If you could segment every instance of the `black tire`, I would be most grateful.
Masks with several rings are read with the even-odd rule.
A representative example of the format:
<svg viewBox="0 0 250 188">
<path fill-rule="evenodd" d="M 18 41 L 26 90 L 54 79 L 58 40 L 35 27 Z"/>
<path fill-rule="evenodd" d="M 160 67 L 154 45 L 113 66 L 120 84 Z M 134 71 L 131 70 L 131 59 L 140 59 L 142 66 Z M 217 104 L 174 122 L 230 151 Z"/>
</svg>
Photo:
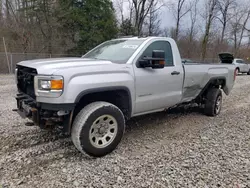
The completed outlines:
<svg viewBox="0 0 250 188">
<path fill-rule="evenodd" d="M 117 147 L 121 140 L 123 136 L 125 129 L 125 120 L 123 114 L 119 108 L 114 105 L 110 103 L 104 102 L 95 102 L 88 105 L 81 110 L 77 115 L 73 123 L 71 135 L 72 140 L 77 149 L 82 153 L 86 153 L 91 156 L 96 157 L 101 157 L 106 155 L 110 153 Z M 101 126 L 105 127 L 106 125 L 109 126 L 110 122 L 115 124 L 116 125 L 115 132 L 114 136 L 107 141 L 108 136 L 104 137 L 105 135 L 99 136 L 104 133 L 100 133 L 101 127 L 97 128 L 96 126 Z M 105 118 L 98 122 L 98 118 L 102 118 L 104 116 L 112 117 L 115 123 L 112 120 L 109 122 L 105 122 Z M 107 139 L 103 142 L 109 142 L 108 146 L 102 147 L 99 143 L 100 139 Z M 106 134 L 112 134 L 109 129 Z M 97 136 L 91 136 L 97 134 Z M 95 131 L 98 130 L 98 132 Z"/>
<path fill-rule="evenodd" d="M 204 113 L 209 116 L 216 116 L 220 113 L 221 109 L 222 101 L 222 93 L 220 89 L 216 88 L 211 88 L 208 92 L 206 98 L 205 104 Z M 219 106 L 217 105 L 219 100 L 220 100 L 220 102 Z"/>
<path fill-rule="evenodd" d="M 250 68 L 249 71 L 248 70 L 247 75 L 250 75 Z"/>
</svg>

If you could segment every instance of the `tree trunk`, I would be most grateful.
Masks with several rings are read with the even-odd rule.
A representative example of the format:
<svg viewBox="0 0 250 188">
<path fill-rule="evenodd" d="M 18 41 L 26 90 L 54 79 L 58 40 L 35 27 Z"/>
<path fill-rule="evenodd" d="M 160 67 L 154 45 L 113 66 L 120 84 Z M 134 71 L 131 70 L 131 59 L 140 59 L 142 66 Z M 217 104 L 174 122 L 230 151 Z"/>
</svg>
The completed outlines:
<svg viewBox="0 0 250 188">
<path fill-rule="evenodd" d="M 214 17 L 214 11 L 217 4 L 217 1 L 215 0 L 210 0 L 209 3 L 209 10 L 208 15 L 209 13 L 206 26 L 205 34 L 202 42 L 202 60 L 203 62 L 206 56 L 207 50 L 207 46 L 209 38 L 211 25 Z"/>
<path fill-rule="evenodd" d="M 177 19 L 176 29 L 175 36 L 175 40 L 178 41 L 179 33 L 179 29 L 180 21 L 181 20 Z"/>
<path fill-rule="evenodd" d="M 213 17 L 209 16 L 208 22 L 207 24 L 205 33 L 202 44 L 202 60 L 203 62 L 206 56 L 207 50 L 208 39 L 209 41 L 210 28 L 212 19 L 211 18 Z"/>
<path fill-rule="evenodd" d="M 234 53 L 236 57 L 238 53 L 237 52 L 237 33 L 235 31 L 234 36 Z"/>
<path fill-rule="evenodd" d="M 226 27 L 226 21 L 223 25 L 222 31 L 220 44 L 223 44 L 224 42 L 225 33 Z"/>
</svg>

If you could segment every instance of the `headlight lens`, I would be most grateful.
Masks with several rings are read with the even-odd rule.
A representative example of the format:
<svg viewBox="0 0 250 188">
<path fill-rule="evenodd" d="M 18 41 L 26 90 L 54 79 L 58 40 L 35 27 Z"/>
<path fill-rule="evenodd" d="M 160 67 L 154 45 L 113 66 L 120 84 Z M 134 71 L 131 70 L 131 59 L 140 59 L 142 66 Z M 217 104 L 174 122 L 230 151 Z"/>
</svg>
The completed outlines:
<svg viewBox="0 0 250 188">
<path fill-rule="evenodd" d="M 45 80 L 39 80 L 39 89 L 44 90 L 42 89 L 46 90 L 50 90 L 51 88 L 51 81 Z"/>
<path fill-rule="evenodd" d="M 35 92 L 36 96 L 53 97 L 57 97 L 61 96 L 61 95 L 63 91 L 63 77 L 61 76 L 35 76 L 35 83 L 34 81 Z"/>
</svg>

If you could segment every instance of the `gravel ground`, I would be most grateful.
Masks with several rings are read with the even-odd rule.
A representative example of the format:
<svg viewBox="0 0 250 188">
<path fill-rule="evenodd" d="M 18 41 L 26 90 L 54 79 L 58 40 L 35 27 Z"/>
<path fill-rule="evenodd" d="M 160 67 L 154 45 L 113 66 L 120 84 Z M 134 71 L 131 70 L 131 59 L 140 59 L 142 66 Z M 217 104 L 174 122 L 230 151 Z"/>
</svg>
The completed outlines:
<svg viewBox="0 0 250 188">
<path fill-rule="evenodd" d="M 238 76 L 232 93 L 224 98 L 223 110 L 219 116 L 214 118 L 208 117 L 192 110 L 187 113 L 169 113 L 163 112 L 136 118 L 128 122 L 124 138 L 119 146 L 113 153 L 102 158 L 95 159 L 85 157 L 76 150 L 69 138 L 62 137 L 56 132 L 43 131 L 36 127 L 25 127 L 25 120 L 21 119 L 16 113 L 11 111 L 15 106 L 15 87 L 13 77 L 1 75 L 0 81 L 0 187 L 16 187 L 31 188 L 40 187 L 148 187 L 224 187 L 228 188 L 233 187 L 237 188 L 250 187 L 250 118 L 249 114 L 250 106 L 250 77 L 246 75 Z"/>
</svg>

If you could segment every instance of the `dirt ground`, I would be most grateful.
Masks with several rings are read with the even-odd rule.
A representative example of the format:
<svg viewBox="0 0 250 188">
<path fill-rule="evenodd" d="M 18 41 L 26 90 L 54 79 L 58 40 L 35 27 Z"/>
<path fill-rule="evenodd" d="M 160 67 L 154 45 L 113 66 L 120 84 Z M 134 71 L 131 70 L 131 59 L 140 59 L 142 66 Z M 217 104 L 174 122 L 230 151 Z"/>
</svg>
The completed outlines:
<svg viewBox="0 0 250 188">
<path fill-rule="evenodd" d="M 163 112 L 135 118 L 128 122 L 126 132 L 120 145 L 114 152 L 102 158 L 93 159 L 84 156 L 76 150 L 69 137 L 60 136 L 57 131 L 50 132 L 41 130 L 37 127 L 28 127 L 24 125 L 26 121 L 22 119 L 16 113 L 11 111 L 16 105 L 14 97 L 16 90 L 13 76 L 0 75 L 0 187 L 20 187 L 24 188 L 47 187 L 132 187 L 193 187 L 214 187 L 237 188 L 250 187 L 250 76 L 244 75 L 238 76 L 233 90 L 230 95 L 223 98 L 223 110 L 218 117 L 208 117 L 194 110 L 190 110 L 185 113 L 171 113 Z"/>
</svg>

